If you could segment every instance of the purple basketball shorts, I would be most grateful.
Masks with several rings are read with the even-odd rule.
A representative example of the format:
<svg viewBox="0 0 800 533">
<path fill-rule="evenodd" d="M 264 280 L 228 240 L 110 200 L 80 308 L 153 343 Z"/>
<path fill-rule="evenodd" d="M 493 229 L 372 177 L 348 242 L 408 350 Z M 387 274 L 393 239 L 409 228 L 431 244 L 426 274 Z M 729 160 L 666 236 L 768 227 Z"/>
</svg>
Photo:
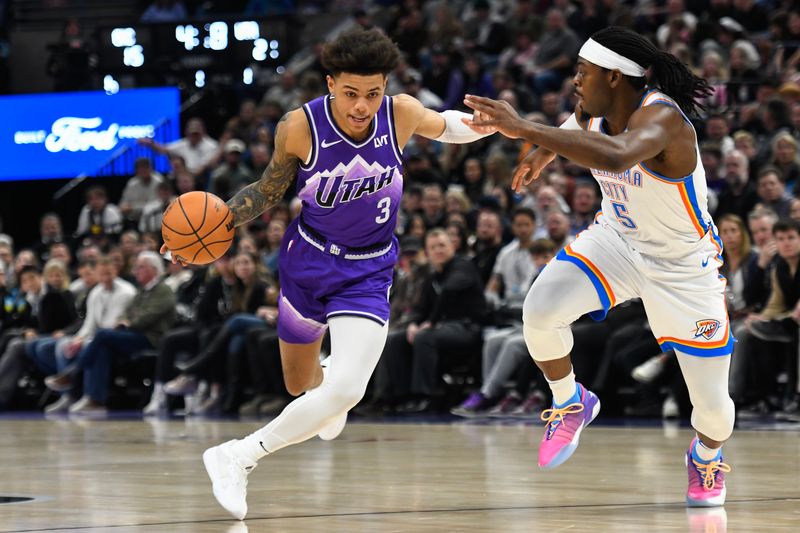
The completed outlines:
<svg viewBox="0 0 800 533">
<path fill-rule="evenodd" d="M 314 342 L 324 334 L 329 318 L 344 315 L 362 317 L 385 325 L 389 318 L 390 309 L 388 295 L 392 283 L 394 266 L 398 252 L 397 240 L 369 249 L 348 250 L 326 242 L 302 229 L 295 218 L 286 230 L 281 246 L 279 266 L 279 279 L 281 287 L 279 303 L 278 331 L 280 339 L 288 343 L 303 344 Z"/>
</svg>

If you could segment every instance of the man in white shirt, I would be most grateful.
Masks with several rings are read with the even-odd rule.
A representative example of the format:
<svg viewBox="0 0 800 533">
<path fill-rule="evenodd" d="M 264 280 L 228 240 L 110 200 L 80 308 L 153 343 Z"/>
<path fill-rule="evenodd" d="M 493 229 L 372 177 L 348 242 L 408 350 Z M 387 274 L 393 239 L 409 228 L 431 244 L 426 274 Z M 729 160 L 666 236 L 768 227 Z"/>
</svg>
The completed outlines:
<svg viewBox="0 0 800 533">
<path fill-rule="evenodd" d="M 203 121 L 199 118 L 192 118 L 187 122 L 185 130 L 185 137 L 164 146 L 150 138 L 139 139 L 139 143 L 150 147 L 161 154 L 178 155 L 184 159 L 187 169 L 194 175 L 204 174 L 207 170 L 215 165 L 220 155 L 219 143 L 207 135 Z"/>
<path fill-rule="evenodd" d="M 153 170 L 152 165 L 149 159 L 143 157 L 137 159 L 135 163 L 135 174 L 127 181 L 121 197 L 119 207 L 125 217 L 130 221 L 138 222 L 140 218 L 145 205 L 157 199 L 157 187 L 164 180 L 160 173 Z"/>
<path fill-rule="evenodd" d="M 80 349 L 92 339 L 96 331 L 101 328 L 112 328 L 117 324 L 125 309 L 136 293 L 136 289 L 133 285 L 117 276 L 116 268 L 109 257 L 102 257 L 98 260 L 96 268 L 99 282 L 88 294 L 86 315 L 82 327 L 75 335 L 63 337 L 48 350 L 38 350 L 36 356 L 36 364 L 51 374 L 54 367 L 58 373 L 66 368 Z M 66 412 L 76 399 L 66 392 L 60 399 L 45 408 L 46 413 Z"/>
<path fill-rule="evenodd" d="M 503 306 L 521 308 L 528 289 L 528 284 L 534 273 L 536 268 L 530 255 L 529 250 L 536 227 L 536 216 L 533 210 L 528 208 L 516 208 L 512 215 L 512 231 L 516 238 L 510 243 L 501 249 L 496 260 L 492 275 L 486 288 L 486 299 L 497 307 Z"/>
</svg>

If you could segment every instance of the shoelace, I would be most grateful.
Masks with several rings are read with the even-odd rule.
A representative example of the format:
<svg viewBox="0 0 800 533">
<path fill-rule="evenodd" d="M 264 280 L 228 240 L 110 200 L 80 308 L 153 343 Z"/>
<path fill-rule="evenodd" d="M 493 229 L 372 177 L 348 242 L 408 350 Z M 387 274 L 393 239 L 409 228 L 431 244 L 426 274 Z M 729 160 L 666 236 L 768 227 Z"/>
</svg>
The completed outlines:
<svg viewBox="0 0 800 533">
<path fill-rule="evenodd" d="M 541 420 L 546 422 L 546 424 L 551 430 L 549 434 L 551 436 L 558 423 L 563 423 L 565 415 L 578 413 L 584 411 L 584 404 L 576 402 L 561 408 L 556 408 L 554 407 L 549 409 L 543 410 L 540 416 Z"/>
<path fill-rule="evenodd" d="M 709 491 L 714 489 L 716 481 L 716 476 L 717 472 L 729 473 L 731 471 L 731 467 L 726 463 L 719 461 L 712 461 L 708 463 L 702 463 L 692 459 L 693 464 L 702 476 L 704 490 Z"/>
</svg>

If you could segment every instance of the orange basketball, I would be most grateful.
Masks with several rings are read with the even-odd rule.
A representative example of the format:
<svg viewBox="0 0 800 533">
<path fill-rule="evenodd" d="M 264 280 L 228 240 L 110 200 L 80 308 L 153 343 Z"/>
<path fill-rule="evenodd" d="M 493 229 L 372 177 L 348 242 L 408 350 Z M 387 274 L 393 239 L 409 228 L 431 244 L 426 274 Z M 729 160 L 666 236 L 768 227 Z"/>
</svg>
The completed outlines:
<svg viewBox="0 0 800 533">
<path fill-rule="evenodd" d="M 162 237 L 172 256 L 188 263 L 201 265 L 211 263 L 226 253 L 234 238 L 233 214 L 225 203 L 218 196 L 202 191 L 193 191 L 184 194 L 171 203 L 164 213 L 162 221 Z"/>
</svg>

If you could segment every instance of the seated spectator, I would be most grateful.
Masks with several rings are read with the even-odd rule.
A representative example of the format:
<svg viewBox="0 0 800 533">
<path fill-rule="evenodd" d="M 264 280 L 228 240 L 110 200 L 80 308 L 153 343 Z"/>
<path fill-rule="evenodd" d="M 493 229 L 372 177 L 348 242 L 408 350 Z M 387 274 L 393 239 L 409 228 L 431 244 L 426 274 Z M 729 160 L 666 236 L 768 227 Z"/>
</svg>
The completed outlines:
<svg viewBox="0 0 800 533">
<path fill-rule="evenodd" d="M 598 209 L 598 200 L 597 187 L 595 183 L 586 181 L 578 181 L 575 185 L 573 196 L 572 209 L 570 217 L 570 235 L 574 236 L 586 229 L 593 223 Z"/>
<path fill-rule="evenodd" d="M 734 150 L 724 157 L 723 168 L 723 174 L 726 183 L 719 195 L 717 208 L 714 214 L 718 217 L 730 213 L 735 214 L 744 220 L 759 201 L 755 185 L 750 179 L 749 160 L 740 150 Z"/>
<path fill-rule="evenodd" d="M 180 364 L 181 374 L 164 385 L 163 391 L 170 395 L 184 395 L 192 392 L 197 388 L 198 378 L 208 380 L 211 384 L 208 397 L 195 409 L 194 414 L 208 414 L 223 408 L 222 377 L 230 367 L 231 360 L 241 358 L 246 333 L 251 329 L 267 324 L 274 326 L 277 318 L 277 309 L 267 305 L 267 292 L 268 286 L 259 272 L 259 262 L 255 254 L 240 249 L 234 257 L 233 270 L 235 277 L 233 289 L 231 312 L 222 328 L 202 346 L 196 356 Z M 226 412 L 235 408 L 240 392 L 238 371 L 228 375 L 228 402 Z"/>
<path fill-rule="evenodd" d="M 166 209 L 172 201 L 176 198 L 173 187 L 168 181 L 163 181 L 157 185 L 156 194 L 156 199 L 149 202 L 143 207 L 138 227 L 139 232 L 143 234 L 153 232 L 160 233 L 163 214 Z"/>
<path fill-rule="evenodd" d="M 771 164 L 780 171 L 787 188 L 796 192 L 800 186 L 800 153 L 798 150 L 798 140 L 790 133 L 784 131 L 776 135 L 772 142 L 772 151 Z"/>
<path fill-rule="evenodd" d="M 85 302 L 85 310 L 80 328 L 73 334 L 57 338 L 53 338 L 53 342 L 40 342 L 27 346 L 27 353 L 40 371 L 46 375 L 53 375 L 65 370 L 83 346 L 89 343 L 99 329 L 115 327 L 127 306 L 136 293 L 136 287 L 117 277 L 115 268 L 108 257 L 100 257 L 95 265 L 83 264 L 79 270 L 85 274 L 92 265 L 96 271 L 96 284 L 90 287 Z M 69 391 L 46 407 L 45 412 L 51 414 L 67 412 L 78 398 Z M 86 281 L 87 276 L 81 275 L 87 287 L 92 284 Z"/>
<path fill-rule="evenodd" d="M 162 175 L 153 169 L 150 159 L 142 157 L 135 160 L 135 174 L 127 181 L 120 200 L 119 207 L 126 221 L 128 227 L 138 227 L 142 212 L 146 205 L 158 198 L 157 191 L 159 184 L 165 181 Z"/>
<path fill-rule="evenodd" d="M 781 174 L 780 170 L 772 166 L 766 166 L 760 170 L 758 174 L 757 189 L 760 205 L 770 209 L 776 213 L 779 219 L 784 219 L 789 217 L 792 196 L 786 189 L 785 182 Z"/>
<path fill-rule="evenodd" d="M 489 209 L 485 209 L 480 211 L 477 219 L 475 241 L 473 247 L 473 252 L 472 261 L 478 269 L 481 277 L 482 285 L 486 286 L 490 279 L 498 255 L 502 247 L 502 240 L 503 230 L 501 217 L 498 212 Z"/>
<path fill-rule="evenodd" d="M 570 234 L 570 224 L 568 215 L 557 209 L 550 211 L 546 216 L 546 220 L 547 238 L 553 242 L 558 250 L 562 249 L 573 241 L 575 237 Z"/>
<path fill-rule="evenodd" d="M 459 416 L 474 416 L 486 413 L 497 404 L 496 414 L 508 414 L 522 404 L 531 402 L 533 390 L 524 402 L 520 390 L 512 390 L 503 398 L 505 385 L 520 368 L 525 365 L 533 367 L 534 363 L 523 337 L 522 323 L 510 327 L 483 333 L 485 337 L 482 354 L 482 374 L 483 382 L 479 391 L 473 393 L 461 404 L 450 412 Z M 556 250 L 552 242 L 545 240 L 536 240 L 525 251 L 529 254 L 535 269 L 526 286 L 526 291 L 547 263 L 555 256 Z"/>
<path fill-rule="evenodd" d="M 275 219 L 270 221 L 267 227 L 267 242 L 262 255 L 262 261 L 271 276 L 276 276 L 278 271 L 278 264 L 280 249 L 283 237 L 286 230 L 286 224 L 281 220 Z"/>
<path fill-rule="evenodd" d="M 103 414 L 107 411 L 106 404 L 112 359 L 119 356 L 129 357 L 140 350 L 153 349 L 175 320 L 175 295 L 163 281 L 164 266 L 162 258 L 154 252 L 141 252 L 137 258 L 134 267 L 134 275 L 139 286 L 139 290 L 129 303 L 114 329 L 99 329 L 91 341 L 83 347 L 70 367 L 59 373 L 45 379 L 45 384 L 52 390 L 63 393 L 72 390 L 78 371 L 83 373 L 83 397 L 69 408 L 70 413 L 85 415 Z"/>
<path fill-rule="evenodd" d="M 37 323 L 35 327 L 26 329 L 8 341 L 0 359 L 0 408 L 6 408 L 17 387 L 17 381 L 24 371 L 26 362 L 26 343 L 42 335 L 63 336 L 63 330 L 72 324 L 77 317 L 73 295 L 68 291 L 69 280 L 65 266 L 60 261 L 51 259 L 44 267 L 44 284 L 38 271 L 33 267 L 24 267 L 21 283 L 25 287 L 26 297 L 32 300 L 31 304 L 35 310 Z"/>
<path fill-rule="evenodd" d="M 2 313 L 2 328 L 0 338 L 0 354 L 4 351 L 9 341 L 23 334 L 27 331 L 33 331 L 37 326 L 38 301 L 41 296 L 43 286 L 40 273 L 37 267 L 30 265 L 26 265 L 13 275 L 18 280 L 14 287 L 7 288 Z M 8 279 L 8 273 L 4 276 Z"/>
<path fill-rule="evenodd" d="M 430 184 L 423 187 L 422 197 L 421 201 L 422 215 L 426 230 L 429 230 L 436 227 L 443 227 L 446 215 L 445 206 L 444 195 L 440 186 L 435 184 Z"/>
<path fill-rule="evenodd" d="M 116 240 L 123 228 L 123 217 L 118 207 L 112 203 L 109 203 L 106 189 L 98 184 L 86 190 L 86 203 L 82 208 L 79 215 L 77 229 L 74 235 L 81 241 L 88 241 L 102 246 L 107 244 L 110 240 Z"/>
<path fill-rule="evenodd" d="M 767 209 L 755 209 L 748 217 L 748 225 L 749 231 L 753 238 L 753 249 L 759 254 L 756 263 L 751 266 L 744 284 L 743 294 L 748 307 L 757 312 L 761 311 L 766 304 L 770 294 L 770 280 L 777 256 L 777 248 L 773 233 L 773 226 L 779 220 L 775 213 Z"/>
<path fill-rule="evenodd" d="M 769 301 L 762 312 L 750 316 L 746 322 L 748 331 L 755 338 L 765 342 L 779 343 L 791 346 L 789 353 L 793 354 L 788 370 L 789 378 L 789 401 L 793 401 L 798 393 L 797 345 L 798 323 L 800 323 L 800 278 L 797 274 L 800 263 L 800 225 L 790 220 L 776 222 L 773 229 L 777 247 L 778 258 L 771 279 L 771 293 Z M 776 377 L 783 367 L 784 362 L 779 359 L 780 351 L 751 349 L 745 354 L 746 382 L 744 389 L 750 395 L 749 399 L 761 402 L 769 401 L 769 396 L 775 396 L 777 385 Z M 782 407 L 782 402 L 777 407 Z"/>
<path fill-rule="evenodd" d="M 421 299 L 415 307 L 406 331 L 391 332 L 378 367 L 382 367 L 392 381 L 387 401 L 397 401 L 411 395 L 413 399 L 399 409 L 403 412 L 422 412 L 433 408 L 435 399 L 441 395 L 440 384 L 441 376 L 446 369 L 460 363 L 472 364 L 464 359 L 466 353 L 481 342 L 481 331 L 486 312 L 486 307 L 481 280 L 475 266 L 466 259 L 456 256 L 452 243 L 444 230 L 434 229 L 426 235 L 425 248 L 432 271 L 421 289 Z"/>
<path fill-rule="evenodd" d="M 53 244 L 65 242 L 61 220 L 58 214 L 50 212 L 43 215 L 40 221 L 39 240 L 34 244 L 31 247 L 41 263 L 45 263 L 50 258 L 49 254 L 50 248 Z"/>
<path fill-rule="evenodd" d="M 248 168 L 242 161 L 242 155 L 246 148 L 245 143 L 238 139 L 230 139 L 225 143 L 224 150 L 224 156 L 222 164 L 212 171 L 209 186 L 209 192 L 215 194 L 224 200 L 226 200 L 235 194 L 241 187 L 250 183 L 253 179 L 251 172 Z"/>
<path fill-rule="evenodd" d="M 66 266 L 69 278 L 72 279 L 74 275 L 72 252 L 67 244 L 62 242 L 55 242 L 50 245 L 48 256 L 51 259 L 55 259 L 61 261 Z"/>
<path fill-rule="evenodd" d="M 529 208 L 517 208 L 512 215 L 512 229 L 515 239 L 500 250 L 490 279 L 485 291 L 486 299 L 498 312 L 497 320 L 503 321 L 512 320 L 516 322 L 521 320 L 521 309 L 536 268 L 529 250 L 536 227 L 535 213 Z"/>
</svg>

